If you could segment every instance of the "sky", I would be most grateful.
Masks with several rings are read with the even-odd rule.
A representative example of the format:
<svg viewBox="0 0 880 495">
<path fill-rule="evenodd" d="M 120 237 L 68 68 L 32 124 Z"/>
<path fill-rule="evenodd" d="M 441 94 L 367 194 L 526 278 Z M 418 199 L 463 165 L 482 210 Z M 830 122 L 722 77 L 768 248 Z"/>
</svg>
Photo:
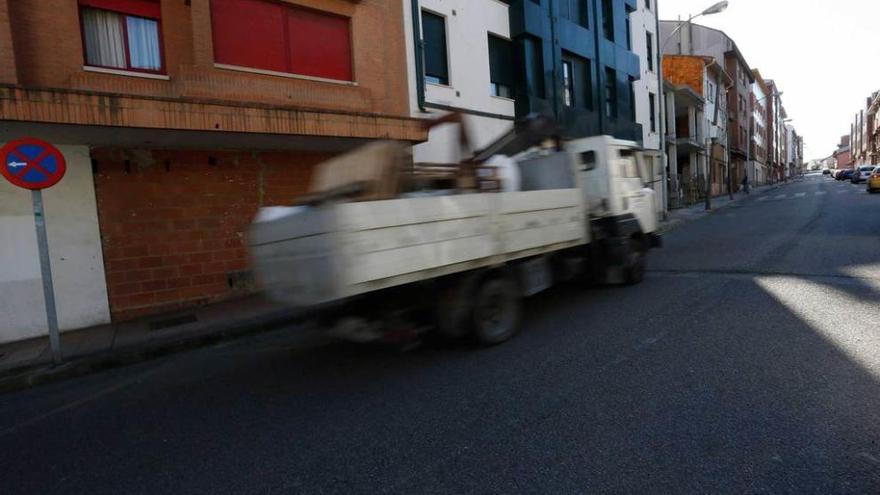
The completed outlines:
<svg viewBox="0 0 880 495">
<path fill-rule="evenodd" d="M 749 64 L 760 70 L 764 78 L 774 80 L 782 93 L 782 102 L 797 131 L 804 139 L 806 160 L 828 156 L 835 150 L 841 136 L 848 133 L 856 113 L 865 107 L 865 100 L 873 92 L 880 89 L 880 0 L 729 0 L 729 8 L 722 13 L 699 18 L 694 22 L 725 31 L 735 41 Z M 717 0 L 657 0 L 661 20 L 673 20 L 701 12 Z"/>
</svg>

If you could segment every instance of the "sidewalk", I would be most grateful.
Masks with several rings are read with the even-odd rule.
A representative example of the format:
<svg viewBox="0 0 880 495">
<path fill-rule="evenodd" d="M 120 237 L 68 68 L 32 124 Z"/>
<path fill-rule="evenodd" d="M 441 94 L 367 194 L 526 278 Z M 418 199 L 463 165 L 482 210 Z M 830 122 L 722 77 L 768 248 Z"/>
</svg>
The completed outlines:
<svg viewBox="0 0 880 495">
<path fill-rule="evenodd" d="M 763 195 L 771 191 L 791 182 L 780 183 L 752 188 L 750 196 L 740 192 L 734 194 L 734 199 L 730 199 L 729 195 L 725 195 L 717 197 L 713 197 L 711 201 L 711 210 L 707 211 L 703 202 L 692 206 L 668 211 L 667 219 L 661 222 L 659 228 L 661 233 L 667 233 L 680 225 L 706 216 L 740 202 L 751 197 Z"/>
<path fill-rule="evenodd" d="M 60 337 L 63 363 L 54 366 L 47 336 L 43 337 L 0 345 L 0 393 L 78 375 L 113 366 L 137 362 L 164 354 L 197 347 L 236 336 L 259 332 L 298 321 L 299 315 L 293 310 L 270 302 L 259 294 L 243 298 L 122 323 L 105 325 L 62 333 Z"/>
</svg>

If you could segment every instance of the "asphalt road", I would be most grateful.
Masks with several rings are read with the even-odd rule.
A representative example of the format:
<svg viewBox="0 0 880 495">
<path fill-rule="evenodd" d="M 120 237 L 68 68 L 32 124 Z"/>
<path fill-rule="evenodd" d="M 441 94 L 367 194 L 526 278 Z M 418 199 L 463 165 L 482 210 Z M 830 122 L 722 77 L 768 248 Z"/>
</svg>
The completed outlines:
<svg viewBox="0 0 880 495">
<path fill-rule="evenodd" d="M 652 253 L 649 277 L 638 287 L 593 289 L 559 288 L 529 301 L 525 331 L 511 343 L 485 350 L 427 347 L 406 354 L 345 345 L 304 346 L 295 330 L 275 332 L 0 397 L 0 461 L 3 493 L 311 493 L 880 493 L 880 195 L 869 196 L 862 187 L 815 177 L 761 195 L 681 227 L 667 236 L 665 249 Z"/>
</svg>

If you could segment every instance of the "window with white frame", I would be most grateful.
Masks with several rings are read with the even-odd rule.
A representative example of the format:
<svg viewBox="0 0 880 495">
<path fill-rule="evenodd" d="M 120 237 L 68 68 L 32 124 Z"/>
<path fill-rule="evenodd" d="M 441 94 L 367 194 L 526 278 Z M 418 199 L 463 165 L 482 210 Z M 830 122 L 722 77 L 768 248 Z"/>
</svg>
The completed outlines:
<svg viewBox="0 0 880 495">
<path fill-rule="evenodd" d="M 88 66 L 155 73 L 164 73 L 161 39 L 161 19 L 159 2 L 152 0 L 130 0 L 125 2 L 105 0 L 79 0 L 85 61 Z"/>
</svg>

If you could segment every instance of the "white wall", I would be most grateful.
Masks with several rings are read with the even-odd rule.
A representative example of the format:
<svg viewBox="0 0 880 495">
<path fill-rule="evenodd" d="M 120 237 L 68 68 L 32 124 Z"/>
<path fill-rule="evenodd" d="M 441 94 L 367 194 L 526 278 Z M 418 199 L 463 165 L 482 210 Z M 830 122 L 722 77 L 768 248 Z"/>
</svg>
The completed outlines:
<svg viewBox="0 0 880 495">
<path fill-rule="evenodd" d="M 509 6 L 498 0 L 420 0 L 420 8 L 445 17 L 447 30 L 447 51 L 449 66 L 449 86 L 426 84 L 426 101 L 435 104 L 491 114 L 513 117 L 515 113 L 514 100 L 492 96 L 490 90 L 488 33 L 509 39 Z M 458 160 L 457 127 L 449 125 L 431 131 L 428 142 L 414 147 L 414 159 L 418 162 L 454 162 Z M 421 74 L 416 75 L 411 0 L 404 1 L 408 77 L 411 114 L 415 117 L 432 118 L 443 115 L 443 111 L 430 109 L 426 112 L 419 111 L 416 86 Z M 479 150 L 512 128 L 513 120 L 465 114 L 473 146 Z"/>
<path fill-rule="evenodd" d="M 91 165 L 88 148 L 84 146 L 59 146 L 66 159 L 67 171 L 61 182 L 43 192 L 46 222 L 59 322 L 62 331 L 108 323 L 110 319 Z M 32 205 L 31 192 L 12 185 L 0 177 L 0 316 L 0 343 L 48 335 Z"/>
<path fill-rule="evenodd" d="M 657 0 L 651 1 L 653 11 L 646 8 L 644 0 L 639 0 L 637 10 L 630 15 L 632 50 L 639 56 L 641 74 L 640 79 L 634 83 L 634 89 L 636 101 L 636 122 L 643 126 L 643 146 L 647 149 L 660 150 L 660 114 L 661 96 L 658 92 L 658 73 L 661 60 L 658 54 L 658 45 L 663 42 L 657 32 L 656 8 Z M 649 71 L 647 48 L 646 33 L 651 33 L 653 37 L 654 64 L 653 71 Z M 655 95 L 655 112 L 656 132 L 651 131 L 649 105 L 649 93 Z"/>
</svg>

